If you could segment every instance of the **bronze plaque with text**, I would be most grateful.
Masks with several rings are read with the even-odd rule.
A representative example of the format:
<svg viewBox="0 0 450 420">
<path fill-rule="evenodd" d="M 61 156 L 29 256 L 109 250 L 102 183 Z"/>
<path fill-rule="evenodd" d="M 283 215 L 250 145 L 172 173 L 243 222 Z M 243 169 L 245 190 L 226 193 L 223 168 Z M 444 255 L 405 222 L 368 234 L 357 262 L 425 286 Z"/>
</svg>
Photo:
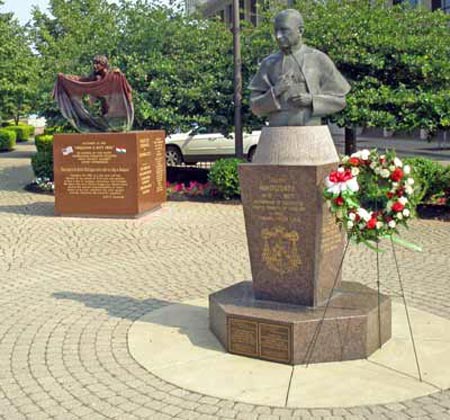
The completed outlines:
<svg viewBox="0 0 450 420">
<path fill-rule="evenodd" d="M 258 349 L 258 327 L 257 322 L 239 318 L 230 318 L 228 320 L 228 351 L 232 353 L 249 356 L 258 357 L 259 354 Z"/>
<path fill-rule="evenodd" d="M 260 349 L 260 357 L 265 359 L 289 363 L 291 359 L 291 336 L 290 327 L 286 325 L 274 323 L 265 323 L 261 322 L 259 325 Z"/>
<path fill-rule="evenodd" d="M 121 133 L 103 133 L 59 134 L 55 135 L 53 147 L 55 187 L 55 214 L 62 215 L 129 216 L 133 217 L 157 207 L 166 200 L 165 135 L 164 130 Z"/>
<path fill-rule="evenodd" d="M 250 320 L 250 319 L 235 317 L 227 317 L 228 329 L 228 351 L 232 353 L 280 362 L 290 363 L 291 359 L 291 331 L 290 326 L 280 323 L 274 323 Z"/>
</svg>

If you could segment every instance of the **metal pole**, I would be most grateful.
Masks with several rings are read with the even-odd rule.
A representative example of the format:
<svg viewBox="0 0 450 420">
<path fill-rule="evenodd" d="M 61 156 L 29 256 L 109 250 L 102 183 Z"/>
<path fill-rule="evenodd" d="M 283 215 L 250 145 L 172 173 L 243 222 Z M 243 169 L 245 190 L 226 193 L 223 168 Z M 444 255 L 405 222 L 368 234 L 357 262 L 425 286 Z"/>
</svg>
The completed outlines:
<svg viewBox="0 0 450 420">
<path fill-rule="evenodd" d="M 243 147 L 242 124 L 241 112 L 242 104 L 242 78 L 241 69 L 242 65 L 241 60 L 240 33 L 240 19 L 239 0 L 233 0 L 233 18 L 232 22 L 233 28 L 233 46 L 234 68 L 234 114 L 235 136 L 235 147 L 236 157 L 241 158 L 243 157 Z"/>
</svg>

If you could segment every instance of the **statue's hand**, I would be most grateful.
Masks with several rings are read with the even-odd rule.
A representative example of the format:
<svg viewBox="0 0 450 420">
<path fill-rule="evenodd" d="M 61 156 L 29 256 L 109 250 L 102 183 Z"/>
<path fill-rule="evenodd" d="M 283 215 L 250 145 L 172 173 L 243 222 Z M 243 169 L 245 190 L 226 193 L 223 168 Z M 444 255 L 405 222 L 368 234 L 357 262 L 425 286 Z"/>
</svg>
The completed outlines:
<svg viewBox="0 0 450 420">
<path fill-rule="evenodd" d="M 285 74 L 278 78 L 278 79 L 274 87 L 273 86 L 273 91 L 276 97 L 280 96 L 289 89 L 292 84 L 291 76 L 289 74 Z"/>
<path fill-rule="evenodd" d="M 299 106 L 308 106 L 312 104 L 312 95 L 308 93 L 306 93 L 297 95 L 291 97 L 290 100 L 294 105 Z"/>
</svg>

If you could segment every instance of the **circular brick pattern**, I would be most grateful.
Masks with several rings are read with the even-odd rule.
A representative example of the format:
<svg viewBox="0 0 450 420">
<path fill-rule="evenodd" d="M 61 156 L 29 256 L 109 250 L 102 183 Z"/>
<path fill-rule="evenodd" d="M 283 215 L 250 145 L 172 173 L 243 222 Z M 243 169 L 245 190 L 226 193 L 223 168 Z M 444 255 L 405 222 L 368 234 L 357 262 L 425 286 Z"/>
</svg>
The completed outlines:
<svg viewBox="0 0 450 420">
<path fill-rule="evenodd" d="M 446 390 L 425 397 L 394 404 L 340 409 L 288 409 L 238 403 L 187 391 L 170 384 L 147 372 L 134 361 L 127 349 L 127 332 L 133 321 L 150 311 L 169 304 L 206 296 L 216 290 L 251 277 L 241 206 L 231 204 L 167 203 L 162 210 L 142 220 L 122 220 L 53 218 L 53 197 L 25 192 L 21 188 L 33 178 L 29 162 L 33 145 L 19 145 L 17 151 L 0 155 L 0 356 L 0 418 L 7 419 L 99 419 L 106 418 L 129 419 L 210 419 L 227 418 L 264 420 L 292 418 L 343 419 L 450 419 L 450 391 Z M 416 221 L 405 235 L 406 239 L 423 244 L 424 253 L 415 253 L 398 247 L 397 252 L 409 304 L 450 319 L 450 288 L 448 269 L 450 254 L 450 224 L 431 221 Z M 348 253 L 344 268 L 344 278 L 363 281 L 373 287 L 376 283 L 376 258 L 374 253 L 362 247 L 353 246 Z M 387 243 L 387 251 L 380 256 L 382 289 L 395 294 L 399 290 L 391 252 Z"/>
</svg>

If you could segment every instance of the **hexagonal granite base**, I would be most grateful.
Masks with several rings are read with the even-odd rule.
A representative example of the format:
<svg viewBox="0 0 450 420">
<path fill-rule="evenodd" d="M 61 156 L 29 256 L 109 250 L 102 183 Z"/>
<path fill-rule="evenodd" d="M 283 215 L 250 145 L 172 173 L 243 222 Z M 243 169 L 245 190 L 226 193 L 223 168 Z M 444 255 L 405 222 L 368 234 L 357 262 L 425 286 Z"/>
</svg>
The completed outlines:
<svg viewBox="0 0 450 420">
<path fill-rule="evenodd" d="M 359 283 L 345 282 L 336 290 L 330 302 L 322 325 L 318 328 L 326 306 L 309 307 L 255 299 L 251 282 L 242 282 L 209 295 L 209 306 L 210 328 L 228 352 L 263 359 L 296 365 L 301 364 L 349 360 L 366 358 L 391 338 L 391 301 L 388 296 L 380 295 L 375 291 Z"/>
</svg>

